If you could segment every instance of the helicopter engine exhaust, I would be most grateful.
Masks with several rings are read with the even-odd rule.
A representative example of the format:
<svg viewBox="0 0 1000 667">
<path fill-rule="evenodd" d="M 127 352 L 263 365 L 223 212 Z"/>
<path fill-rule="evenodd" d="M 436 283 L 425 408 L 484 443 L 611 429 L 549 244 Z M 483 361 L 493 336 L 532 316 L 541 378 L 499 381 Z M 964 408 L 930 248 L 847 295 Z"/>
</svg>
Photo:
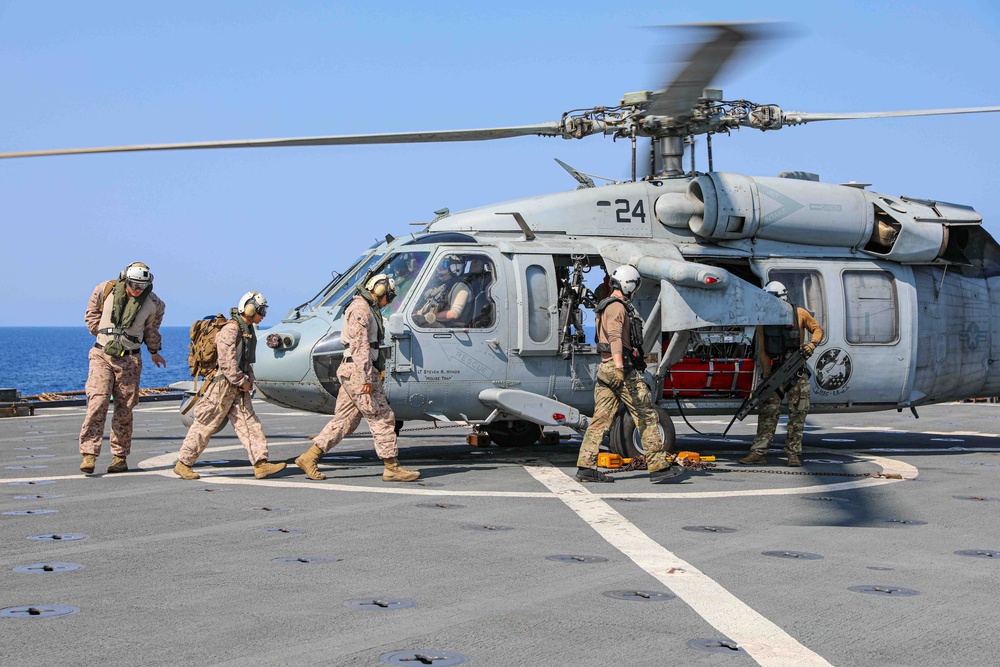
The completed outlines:
<svg viewBox="0 0 1000 667">
<path fill-rule="evenodd" d="M 864 190 L 863 186 L 828 184 L 793 178 L 755 178 L 737 174 L 714 172 L 693 179 L 684 193 L 665 193 L 656 200 L 654 210 L 657 219 L 666 226 L 677 229 L 687 228 L 697 236 L 717 241 L 756 239 L 807 245 L 856 249 L 879 258 L 900 262 L 929 262 L 943 257 L 948 246 L 950 225 L 980 224 L 981 216 L 967 206 L 903 197 L 891 197 Z"/>
</svg>

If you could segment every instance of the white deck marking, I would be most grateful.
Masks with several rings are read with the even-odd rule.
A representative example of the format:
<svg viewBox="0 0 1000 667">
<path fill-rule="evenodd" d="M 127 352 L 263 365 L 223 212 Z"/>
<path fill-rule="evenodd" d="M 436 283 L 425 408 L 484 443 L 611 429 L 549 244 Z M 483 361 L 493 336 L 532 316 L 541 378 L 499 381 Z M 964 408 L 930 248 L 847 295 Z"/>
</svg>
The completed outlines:
<svg viewBox="0 0 1000 667">
<path fill-rule="evenodd" d="M 797 667 L 830 666 L 829 662 L 801 644 L 776 625 L 752 609 L 709 577 L 650 538 L 601 499 L 556 467 L 526 467 L 527 471 L 548 488 L 607 541 L 667 587 L 717 630 L 743 648 L 758 664 L 768 667 Z"/>
</svg>

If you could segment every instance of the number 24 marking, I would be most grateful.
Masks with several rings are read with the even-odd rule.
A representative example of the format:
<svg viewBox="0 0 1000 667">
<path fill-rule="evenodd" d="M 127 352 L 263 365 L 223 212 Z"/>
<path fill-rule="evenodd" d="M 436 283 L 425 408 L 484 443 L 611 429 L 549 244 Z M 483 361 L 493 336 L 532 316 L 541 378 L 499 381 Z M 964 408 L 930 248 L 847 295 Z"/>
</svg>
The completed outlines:
<svg viewBox="0 0 1000 667">
<path fill-rule="evenodd" d="M 616 220 L 620 223 L 629 223 L 633 222 L 633 218 L 638 218 L 644 224 L 646 220 L 646 216 L 642 199 L 638 200 L 633 208 L 630 201 L 626 199 L 619 199 L 615 201 L 616 207 Z"/>
</svg>

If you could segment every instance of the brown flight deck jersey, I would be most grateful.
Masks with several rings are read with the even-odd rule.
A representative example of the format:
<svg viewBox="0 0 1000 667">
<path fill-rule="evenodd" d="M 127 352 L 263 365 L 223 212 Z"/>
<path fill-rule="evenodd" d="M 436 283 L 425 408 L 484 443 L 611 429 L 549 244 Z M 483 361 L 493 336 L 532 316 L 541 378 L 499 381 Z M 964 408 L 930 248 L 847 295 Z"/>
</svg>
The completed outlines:
<svg viewBox="0 0 1000 667">
<path fill-rule="evenodd" d="M 631 347 L 629 319 L 624 304 L 616 301 L 608 305 L 597 318 L 597 330 L 599 343 L 606 343 L 610 345 L 611 352 L 601 352 L 602 362 L 613 358 L 613 354 L 625 355 L 624 348 Z"/>
</svg>

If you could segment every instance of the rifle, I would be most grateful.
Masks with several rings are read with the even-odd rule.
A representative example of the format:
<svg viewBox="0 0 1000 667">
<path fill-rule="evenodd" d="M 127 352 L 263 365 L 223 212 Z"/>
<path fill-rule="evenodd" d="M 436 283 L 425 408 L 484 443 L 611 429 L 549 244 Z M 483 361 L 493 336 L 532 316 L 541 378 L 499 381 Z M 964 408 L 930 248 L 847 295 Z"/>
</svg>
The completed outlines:
<svg viewBox="0 0 1000 667">
<path fill-rule="evenodd" d="M 424 294 L 425 302 L 423 306 L 416 313 L 422 316 L 430 323 L 435 321 L 434 313 L 443 309 L 447 304 L 447 293 L 448 283 L 442 283 L 436 287 L 428 289 Z"/>
<path fill-rule="evenodd" d="M 583 262 L 585 255 L 572 255 L 573 269 L 570 279 L 560 279 L 559 306 L 559 327 L 560 335 L 559 350 L 561 358 L 566 359 L 570 357 L 575 346 L 586 344 L 586 335 L 583 329 L 583 314 L 579 307 L 581 304 L 589 308 L 593 308 L 595 304 L 593 294 L 583 283 L 583 276 L 590 266 L 585 268 Z"/>
<path fill-rule="evenodd" d="M 797 349 L 789 355 L 785 362 L 745 399 L 723 434 L 723 438 L 737 419 L 741 421 L 751 412 L 757 410 L 770 396 L 779 391 L 783 393 L 805 370 L 806 358 L 801 349 Z"/>
</svg>

